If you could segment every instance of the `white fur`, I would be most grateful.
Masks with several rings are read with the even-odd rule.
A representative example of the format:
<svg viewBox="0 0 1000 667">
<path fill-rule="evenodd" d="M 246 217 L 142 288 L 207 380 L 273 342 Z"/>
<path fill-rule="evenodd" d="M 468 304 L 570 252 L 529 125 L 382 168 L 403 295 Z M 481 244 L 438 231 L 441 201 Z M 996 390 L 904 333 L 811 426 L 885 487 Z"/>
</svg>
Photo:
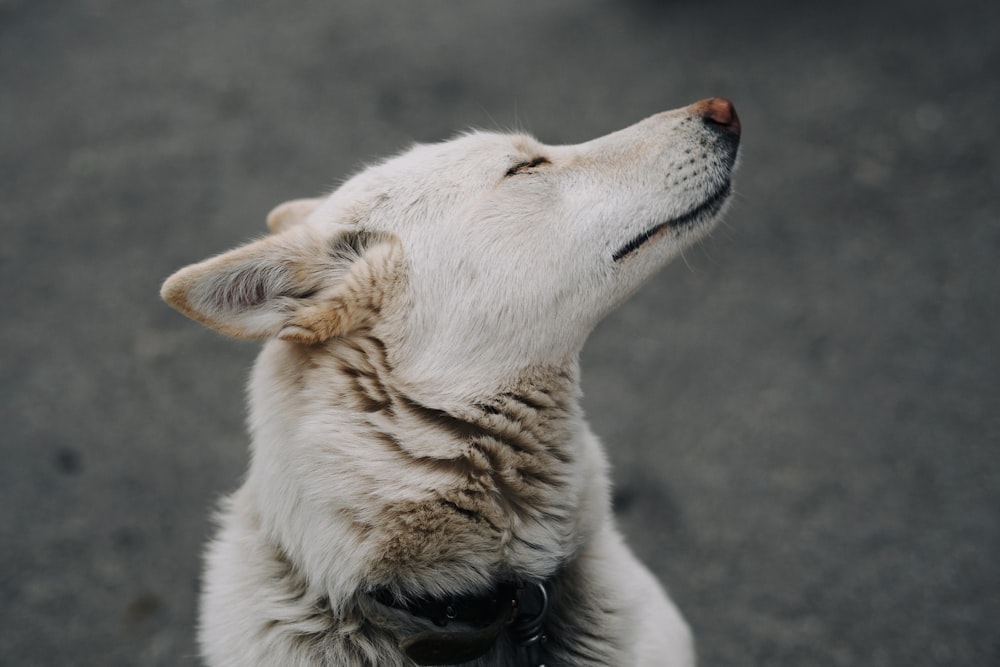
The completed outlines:
<svg viewBox="0 0 1000 667">
<path fill-rule="evenodd" d="M 267 221 L 275 235 L 184 269 L 164 284 L 163 298 L 186 314 L 230 336 L 272 339 L 263 347 L 250 384 L 252 459 L 246 483 L 223 504 L 220 531 L 208 551 L 200 625 L 202 653 L 210 665 L 406 665 L 392 611 L 378 608 L 366 593 L 376 586 L 411 595 L 446 595 L 488 589 L 499 579 L 548 580 L 554 589 L 548 664 L 694 665 L 689 629 L 653 577 L 630 553 L 612 523 L 605 456 L 579 410 L 577 357 L 593 326 L 717 219 L 735 157 L 735 142 L 702 120 L 703 105 L 657 115 L 613 134 L 575 146 L 544 146 L 529 136 L 472 133 L 441 144 L 423 145 L 361 172 L 324 199 L 292 201 L 273 210 Z M 667 229 L 617 261 L 614 253 L 657 223 L 681 217 L 721 191 L 719 206 L 684 227 Z M 517 655 L 504 638 L 476 664 L 517 665 Z"/>
</svg>

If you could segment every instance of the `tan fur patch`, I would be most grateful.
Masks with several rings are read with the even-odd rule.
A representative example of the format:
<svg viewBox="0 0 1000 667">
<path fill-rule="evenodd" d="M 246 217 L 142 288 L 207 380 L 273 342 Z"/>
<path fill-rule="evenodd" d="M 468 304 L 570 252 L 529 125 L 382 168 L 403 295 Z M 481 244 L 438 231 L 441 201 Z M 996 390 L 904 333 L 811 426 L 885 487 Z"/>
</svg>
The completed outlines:
<svg viewBox="0 0 1000 667">
<path fill-rule="evenodd" d="M 397 240 L 387 237 L 368 250 L 362 258 L 351 264 L 349 273 L 341 278 L 335 288 L 320 294 L 315 299 L 316 303 L 300 308 L 279 333 L 278 337 L 286 341 L 309 345 L 313 345 L 335 337 L 343 336 L 355 330 L 371 325 L 380 313 L 387 290 L 397 283 L 397 275 L 402 269 L 402 250 Z"/>
</svg>

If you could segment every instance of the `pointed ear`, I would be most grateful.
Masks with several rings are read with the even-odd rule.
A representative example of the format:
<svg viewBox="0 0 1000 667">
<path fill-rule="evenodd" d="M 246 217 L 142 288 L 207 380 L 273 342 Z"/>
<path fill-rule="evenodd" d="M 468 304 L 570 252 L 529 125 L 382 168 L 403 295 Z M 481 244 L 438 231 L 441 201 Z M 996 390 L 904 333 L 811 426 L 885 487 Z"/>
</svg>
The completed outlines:
<svg viewBox="0 0 1000 667">
<path fill-rule="evenodd" d="M 267 227 L 273 233 L 278 233 L 300 224 L 323 202 L 325 198 L 312 198 L 291 200 L 280 204 L 270 211 L 267 217 Z"/>
<path fill-rule="evenodd" d="M 396 236 L 355 230 L 323 230 L 310 226 L 297 226 L 284 233 L 262 239 L 180 270 L 165 281 L 160 294 L 167 303 L 189 317 L 221 333 L 238 338 L 256 338 L 277 337 L 294 342 L 314 344 L 370 324 L 378 314 L 387 292 L 398 284 L 397 277 L 402 265 L 401 247 Z"/>
</svg>

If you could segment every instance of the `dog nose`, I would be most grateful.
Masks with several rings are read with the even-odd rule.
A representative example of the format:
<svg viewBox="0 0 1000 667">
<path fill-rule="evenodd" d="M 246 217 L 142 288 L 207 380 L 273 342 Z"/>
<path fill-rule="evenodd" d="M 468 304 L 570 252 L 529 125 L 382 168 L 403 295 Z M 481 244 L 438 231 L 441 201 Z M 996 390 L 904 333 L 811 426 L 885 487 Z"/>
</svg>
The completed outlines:
<svg viewBox="0 0 1000 667">
<path fill-rule="evenodd" d="M 690 106 L 693 112 L 702 116 L 703 120 L 706 124 L 716 126 L 721 130 L 726 131 L 739 136 L 741 129 L 740 121 L 731 101 L 725 98 L 718 97 L 702 100 Z"/>
</svg>

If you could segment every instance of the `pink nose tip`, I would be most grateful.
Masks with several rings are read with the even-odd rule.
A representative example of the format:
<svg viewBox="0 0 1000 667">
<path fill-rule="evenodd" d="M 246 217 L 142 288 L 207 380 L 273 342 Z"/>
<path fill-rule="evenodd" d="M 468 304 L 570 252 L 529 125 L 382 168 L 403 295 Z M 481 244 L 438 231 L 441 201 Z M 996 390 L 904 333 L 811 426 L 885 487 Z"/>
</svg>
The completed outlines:
<svg viewBox="0 0 1000 667">
<path fill-rule="evenodd" d="M 690 106 L 694 113 L 701 115 L 706 123 L 718 126 L 724 130 L 739 136 L 741 130 L 740 121 L 732 102 L 725 98 L 718 97 L 702 100 Z"/>
</svg>

